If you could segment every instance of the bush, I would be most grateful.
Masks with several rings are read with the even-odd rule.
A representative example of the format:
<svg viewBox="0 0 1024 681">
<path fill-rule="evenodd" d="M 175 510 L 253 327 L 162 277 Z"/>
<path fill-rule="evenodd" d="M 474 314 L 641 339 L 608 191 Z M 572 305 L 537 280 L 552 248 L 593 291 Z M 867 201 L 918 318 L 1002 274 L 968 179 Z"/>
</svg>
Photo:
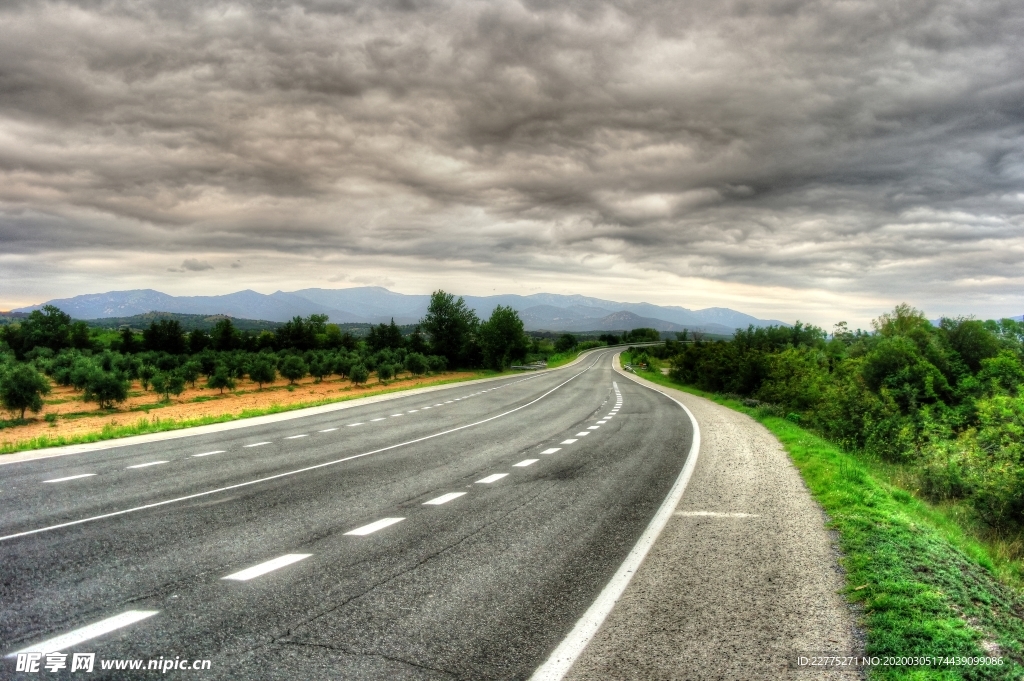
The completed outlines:
<svg viewBox="0 0 1024 681">
<path fill-rule="evenodd" d="M 281 366 L 280 373 L 292 384 L 306 376 L 308 372 L 308 368 L 305 362 L 300 357 L 292 355 L 286 358 Z"/>
<path fill-rule="evenodd" d="M 17 365 L 0 375 L 0 400 L 5 408 L 13 412 L 20 412 L 20 418 L 24 419 L 26 409 L 36 413 L 43 409 L 42 396 L 50 392 L 50 385 L 46 378 L 42 375 L 31 365 L 22 363 Z"/>
<path fill-rule="evenodd" d="M 226 365 L 221 364 L 216 366 L 212 374 L 209 375 L 207 381 L 207 387 L 214 389 L 219 389 L 222 395 L 225 389 L 233 390 L 236 385 L 235 381 Z"/>
<path fill-rule="evenodd" d="M 85 401 L 96 401 L 100 409 L 112 408 L 114 404 L 124 402 L 128 397 L 129 383 L 127 377 L 118 372 L 106 372 L 96 368 L 91 374 L 85 387 L 84 397 Z"/>
<path fill-rule="evenodd" d="M 260 359 L 255 362 L 250 369 L 250 380 L 257 383 L 261 390 L 264 383 L 273 383 L 277 377 L 277 371 L 275 366 L 270 360 L 264 359 Z"/>
<path fill-rule="evenodd" d="M 429 368 L 428 362 L 426 357 L 420 353 L 414 353 L 416 352 L 407 354 L 405 361 L 405 368 L 413 374 L 416 375 L 421 375 L 427 372 Z"/>
<path fill-rule="evenodd" d="M 393 377 L 394 374 L 392 366 L 387 364 L 382 364 L 377 367 L 377 374 L 379 382 L 382 382 L 389 379 Z"/>
<path fill-rule="evenodd" d="M 365 383 L 369 377 L 369 372 L 365 366 L 361 364 L 357 364 L 351 367 L 349 375 L 351 380 L 354 384 L 358 384 Z"/>
<path fill-rule="evenodd" d="M 448 365 L 446 357 L 439 355 L 431 355 L 427 357 L 428 368 L 432 372 L 442 372 L 446 370 Z"/>
</svg>

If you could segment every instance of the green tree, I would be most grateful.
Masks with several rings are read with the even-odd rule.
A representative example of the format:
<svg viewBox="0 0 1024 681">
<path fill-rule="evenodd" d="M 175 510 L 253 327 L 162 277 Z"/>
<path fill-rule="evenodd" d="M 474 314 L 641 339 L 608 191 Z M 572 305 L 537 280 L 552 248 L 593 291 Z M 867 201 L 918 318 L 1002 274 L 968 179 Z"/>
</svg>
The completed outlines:
<svg viewBox="0 0 1024 681">
<path fill-rule="evenodd" d="M 144 391 L 149 389 L 150 383 L 157 373 L 157 368 L 149 364 L 144 364 L 139 370 L 139 377 L 140 383 Z"/>
<path fill-rule="evenodd" d="M 560 336 L 556 341 L 554 345 L 555 351 L 559 353 L 567 352 L 577 345 L 577 338 L 571 334 L 565 333 Z"/>
<path fill-rule="evenodd" d="M 182 378 L 194 388 L 201 371 L 201 366 L 199 362 L 192 360 L 181 366 L 180 371 Z"/>
<path fill-rule="evenodd" d="M 371 326 L 366 340 L 367 345 L 371 352 L 375 353 L 385 349 L 395 349 L 404 347 L 405 344 L 400 330 L 392 318 L 390 324 L 386 325 L 382 323 L 376 326 Z"/>
<path fill-rule="evenodd" d="M 323 356 L 316 356 L 310 361 L 308 366 L 310 375 L 314 377 L 316 383 L 322 382 L 324 377 L 329 376 L 332 372 L 332 363 Z"/>
<path fill-rule="evenodd" d="M 273 362 L 267 359 L 259 359 L 251 366 L 249 376 L 252 381 L 258 383 L 260 390 L 265 383 L 273 383 L 277 377 L 277 372 Z"/>
<path fill-rule="evenodd" d="M 302 358 L 293 355 L 286 358 L 281 366 L 280 373 L 292 384 L 306 376 L 308 372 L 308 368 Z"/>
<path fill-rule="evenodd" d="M 433 353 L 446 357 L 449 366 L 460 366 L 473 351 L 474 334 L 479 323 L 478 318 L 461 297 L 456 300 L 453 294 L 438 290 L 432 294 L 427 313 L 421 322 L 422 327 L 430 337 L 430 346 Z"/>
<path fill-rule="evenodd" d="M 43 408 L 42 396 L 50 392 L 50 382 L 30 364 L 20 363 L 9 370 L 0 375 L 0 400 L 5 408 L 13 412 L 20 412 L 20 418 L 24 420 L 26 409 L 36 413 Z"/>
<path fill-rule="evenodd" d="M 357 364 L 351 367 L 349 375 L 352 382 L 356 384 L 365 383 L 369 377 L 369 372 L 363 364 Z"/>
<path fill-rule="evenodd" d="M 529 341 L 525 335 L 523 323 L 514 309 L 499 305 L 493 310 L 489 319 L 480 325 L 479 336 L 485 362 L 490 368 L 501 371 L 507 368 L 512 362 L 524 360 L 529 347 Z"/>
<path fill-rule="evenodd" d="M 207 381 L 207 387 L 214 389 L 219 389 L 222 395 L 225 389 L 233 390 L 236 385 L 235 381 L 228 367 L 222 364 L 218 364 L 211 375 L 209 375 Z"/>
<path fill-rule="evenodd" d="M 85 387 L 84 397 L 85 401 L 96 401 L 100 409 L 111 408 L 114 404 L 123 402 L 127 399 L 129 383 L 127 377 L 118 372 L 107 372 L 96 367 L 91 373 Z"/>
<path fill-rule="evenodd" d="M 176 397 L 184 392 L 185 388 L 185 381 L 184 377 L 177 373 L 173 373 L 169 375 L 165 388 L 165 397 L 169 400 L 169 396 L 173 394 Z"/>
<path fill-rule="evenodd" d="M 154 392 L 159 395 L 163 394 L 168 381 L 168 376 L 163 373 L 157 373 L 152 377 L 151 382 Z"/>
<path fill-rule="evenodd" d="M 423 375 L 428 369 L 428 364 L 425 356 L 417 352 L 410 352 L 405 359 L 405 368 L 415 375 Z"/>
<path fill-rule="evenodd" d="M 210 335 L 211 343 L 214 350 L 223 352 L 237 349 L 241 344 L 239 334 L 236 330 L 230 318 L 223 318 L 216 323 Z"/>
<path fill-rule="evenodd" d="M 388 364 L 382 364 L 377 367 L 377 374 L 379 382 L 383 382 L 393 377 L 394 372 L 392 366 Z"/>
</svg>

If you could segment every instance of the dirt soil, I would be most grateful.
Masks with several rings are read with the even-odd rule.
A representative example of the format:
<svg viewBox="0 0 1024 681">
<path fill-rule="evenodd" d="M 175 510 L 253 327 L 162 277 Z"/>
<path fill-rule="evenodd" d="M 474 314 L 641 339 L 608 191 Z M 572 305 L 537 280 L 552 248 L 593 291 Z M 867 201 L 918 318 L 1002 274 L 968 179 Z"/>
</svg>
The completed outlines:
<svg viewBox="0 0 1024 681">
<path fill-rule="evenodd" d="M 345 379 L 332 378 L 316 384 L 311 377 L 300 381 L 289 390 L 288 381 L 281 379 L 260 389 L 257 385 L 246 380 L 239 380 L 235 391 L 226 391 L 222 394 L 217 390 L 202 387 L 202 381 L 198 381 L 195 388 L 189 387 L 180 395 L 162 403 L 163 396 L 144 390 L 137 382 L 132 384 L 128 400 L 113 410 L 100 410 L 95 403 L 84 403 L 81 392 L 69 387 L 54 386 L 52 392 L 46 396 L 44 410 L 37 414 L 26 414 L 28 424 L 9 426 L 0 430 L 0 446 L 44 435 L 52 437 L 81 435 L 101 431 L 105 425 L 125 426 L 137 423 L 140 419 L 187 420 L 241 413 L 246 410 L 264 410 L 272 407 L 367 396 L 400 388 L 418 387 L 475 376 L 474 372 L 451 372 L 427 377 L 405 377 L 389 381 L 383 385 L 372 379 L 359 387 Z M 53 425 L 44 421 L 47 414 L 55 414 L 59 417 Z"/>
</svg>

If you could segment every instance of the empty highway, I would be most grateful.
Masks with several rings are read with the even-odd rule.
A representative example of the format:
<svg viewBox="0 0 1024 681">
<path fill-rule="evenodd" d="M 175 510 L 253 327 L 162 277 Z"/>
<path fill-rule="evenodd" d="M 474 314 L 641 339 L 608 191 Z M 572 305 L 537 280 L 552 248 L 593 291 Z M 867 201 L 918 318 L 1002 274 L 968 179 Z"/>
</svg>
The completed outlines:
<svg viewBox="0 0 1024 681">
<path fill-rule="evenodd" d="M 563 640 L 622 564 L 680 476 L 694 435 L 690 421 L 678 403 L 613 372 L 611 351 L 599 351 L 564 369 L 479 382 L 287 420 L 0 466 L 0 640 L 4 678 L 13 673 L 16 652 L 59 649 L 67 655 L 67 667 L 44 674 L 48 678 L 85 678 L 70 671 L 73 652 L 96 653 L 93 678 L 138 678 L 148 673 L 100 669 L 100 660 L 209 660 L 209 670 L 172 672 L 171 677 L 212 679 L 528 679 Z"/>
</svg>

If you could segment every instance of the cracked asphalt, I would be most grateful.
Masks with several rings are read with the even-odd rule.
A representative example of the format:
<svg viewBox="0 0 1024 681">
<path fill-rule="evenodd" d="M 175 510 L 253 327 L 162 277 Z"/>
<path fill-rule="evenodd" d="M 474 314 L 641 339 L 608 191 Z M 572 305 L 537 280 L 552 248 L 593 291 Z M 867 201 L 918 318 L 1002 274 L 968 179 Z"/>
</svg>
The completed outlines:
<svg viewBox="0 0 1024 681">
<path fill-rule="evenodd" d="M 58 640 L 66 653 L 95 652 L 94 673 L 44 672 L 44 678 L 352 679 L 524 679 L 545 660 L 603 588 L 638 539 L 682 469 L 692 436 L 690 423 L 676 403 L 613 372 L 607 350 L 561 370 L 450 387 L 291 419 L 0 466 L 0 652 L 6 655 Z M 209 671 L 101 671 L 99 659 L 210 659 Z M 134 610 L 147 613 L 144 619 L 93 637 L 89 626 Z M 293 562 L 242 581 L 225 577 L 283 557 Z M 16 674 L 14 657 L 0 659 L 2 678 L 41 678 L 39 673 Z M 465 493 L 442 503 L 424 504 L 454 493 Z"/>
</svg>

